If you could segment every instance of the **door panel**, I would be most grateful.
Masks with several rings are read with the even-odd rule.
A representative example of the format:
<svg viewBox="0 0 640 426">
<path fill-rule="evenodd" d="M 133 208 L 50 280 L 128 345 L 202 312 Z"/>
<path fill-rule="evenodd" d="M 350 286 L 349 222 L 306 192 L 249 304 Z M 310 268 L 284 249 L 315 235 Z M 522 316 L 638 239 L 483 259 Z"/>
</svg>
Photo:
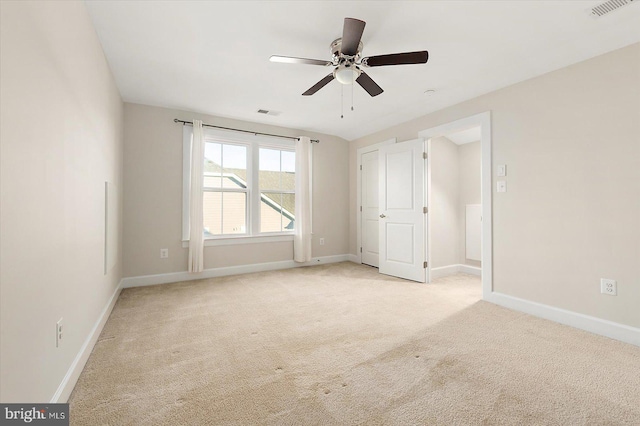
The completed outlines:
<svg viewBox="0 0 640 426">
<path fill-rule="evenodd" d="M 394 189 L 386 193 L 385 209 L 411 209 L 413 206 L 413 176 L 414 172 L 413 168 L 414 164 L 412 156 L 412 151 L 404 151 L 396 153 L 389 153 L 386 157 L 386 170 L 393 171 L 387 177 L 389 187 Z"/>
<path fill-rule="evenodd" d="M 378 151 L 373 151 L 368 153 L 363 154 L 361 158 L 362 170 L 361 179 L 362 209 L 361 234 L 362 256 L 362 263 L 377 267 L 379 264 L 379 206 Z"/>
<path fill-rule="evenodd" d="M 381 147 L 378 153 L 379 157 L 379 218 L 379 267 L 381 273 L 421 282 L 426 281 L 426 272 L 424 267 L 425 255 L 425 215 L 423 211 L 425 204 L 425 175 L 423 153 L 425 148 L 423 140 L 419 139 Z"/>
</svg>

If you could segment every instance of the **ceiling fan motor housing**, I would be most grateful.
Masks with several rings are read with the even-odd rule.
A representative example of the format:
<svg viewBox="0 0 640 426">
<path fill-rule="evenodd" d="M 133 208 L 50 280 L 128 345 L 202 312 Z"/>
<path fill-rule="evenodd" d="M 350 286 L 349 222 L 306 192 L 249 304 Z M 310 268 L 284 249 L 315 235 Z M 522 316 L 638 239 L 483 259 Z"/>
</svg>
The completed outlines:
<svg viewBox="0 0 640 426">
<path fill-rule="evenodd" d="M 363 46 L 363 44 L 360 40 L 356 54 L 352 56 L 344 55 L 341 50 L 342 44 L 342 38 L 338 38 L 331 43 L 330 45 L 334 63 L 337 65 L 333 72 L 333 77 L 342 84 L 348 85 L 353 84 L 362 72 L 356 64 L 360 58 Z"/>
<path fill-rule="evenodd" d="M 356 82 L 372 97 L 380 95 L 384 91 L 361 67 L 374 67 L 392 65 L 421 64 L 426 63 L 428 59 L 428 52 L 424 51 L 379 55 L 365 58 L 361 57 L 363 48 L 362 37 L 366 22 L 353 18 L 344 18 L 342 37 L 334 40 L 330 45 L 332 56 L 331 61 L 271 55 L 270 61 L 275 62 L 295 63 L 334 67 L 334 70 L 302 94 L 304 96 L 311 96 L 335 79 L 345 85 L 352 84 Z"/>
</svg>

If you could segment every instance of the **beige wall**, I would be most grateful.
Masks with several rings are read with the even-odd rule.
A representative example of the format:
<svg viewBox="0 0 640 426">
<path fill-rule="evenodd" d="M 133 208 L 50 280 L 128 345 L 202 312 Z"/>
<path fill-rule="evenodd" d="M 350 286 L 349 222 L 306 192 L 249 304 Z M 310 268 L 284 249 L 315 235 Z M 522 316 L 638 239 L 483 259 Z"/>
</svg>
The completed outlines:
<svg viewBox="0 0 640 426">
<path fill-rule="evenodd" d="M 395 137 L 402 141 L 415 138 L 419 131 L 486 111 L 491 111 L 493 145 L 492 164 L 508 164 L 508 193 L 495 193 L 495 170 L 493 180 L 493 287 L 498 292 L 640 328 L 640 225 L 640 43 L 630 46 L 482 96 L 350 142 L 350 253 L 356 253 L 356 153 L 358 148 Z M 599 282 L 600 277 L 616 279 L 618 283 L 618 297 L 600 295 Z"/>
<path fill-rule="evenodd" d="M 474 266 L 481 266 L 481 262 L 476 260 L 466 259 L 466 237 L 465 233 L 466 227 L 466 205 L 471 204 L 481 204 L 481 148 L 480 141 L 476 141 L 458 146 L 459 198 L 458 204 L 459 236 L 459 263 Z"/>
<path fill-rule="evenodd" d="M 431 267 L 435 268 L 458 264 L 460 257 L 459 237 L 460 233 L 459 180 L 458 146 L 445 137 L 439 137 L 431 140 L 430 152 L 431 180 L 429 227 L 431 233 L 429 250 L 430 250 Z"/>
<path fill-rule="evenodd" d="M 291 136 L 307 135 L 322 142 L 313 145 L 313 169 L 314 191 L 312 256 L 346 255 L 349 250 L 349 231 L 348 214 L 349 202 L 348 173 L 349 143 L 337 137 L 199 114 L 190 112 L 125 103 L 124 226 L 124 276 L 129 277 L 186 271 L 188 250 L 182 247 L 181 237 L 182 215 L 182 125 L 173 122 L 174 117 L 185 120 L 202 119 L 204 123 Z M 204 269 L 288 260 L 293 258 L 293 242 L 267 243 L 205 247 Z M 169 259 L 159 259 L 160 248 L 169 248 Z M 325 246 L 319 246 L 319 238 L 325 238 Z"/>
<path fill-rule="evenodd" d="M 104 181 L 111 181 L 122 194 L 122 102 L 83 2 L 0 2 L 1 53 L 0 88 L 1 107 L 0 254 L 0 401 L 5 402 L 49 402 L 54 394 L 121 279 L 121 258 L 107 275 L 103 275 L 105 202 Z M 63 339 L 59 348 L 55 348 L 55 324 L 62 316 L 64 325 Z"/>
</svg>

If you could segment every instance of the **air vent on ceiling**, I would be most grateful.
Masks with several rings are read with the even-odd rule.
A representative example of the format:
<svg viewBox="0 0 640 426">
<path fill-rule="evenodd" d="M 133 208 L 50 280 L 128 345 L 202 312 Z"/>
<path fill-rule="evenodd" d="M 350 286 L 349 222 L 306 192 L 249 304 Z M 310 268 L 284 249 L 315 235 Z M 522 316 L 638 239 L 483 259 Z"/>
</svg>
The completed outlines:
<svg viewBox="0 0 640 426">
<path fill-rule="evenodd" d="M 266 115 L 277 116 L 281 114 L 280 112 L 268 110 L 263 109 L 259 109 L 258 108 L 257 113 Z"/>
<path fill-rule="evenodd" d="M 631 4 L 635 0 L 609 0 L 607 1 L 587 10 L 587 11 L 592 17 L 597 18 L 601 17 L 607 14 L 624 6 Z"/>
</svg>

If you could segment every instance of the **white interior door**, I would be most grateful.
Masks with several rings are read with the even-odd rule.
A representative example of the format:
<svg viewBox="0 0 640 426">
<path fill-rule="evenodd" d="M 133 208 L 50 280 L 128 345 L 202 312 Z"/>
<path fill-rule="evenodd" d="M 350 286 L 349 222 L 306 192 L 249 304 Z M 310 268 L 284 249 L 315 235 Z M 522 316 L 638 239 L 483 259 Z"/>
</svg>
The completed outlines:
<svg viewBox="0 0 640 426">
<path fill-rule="evenodd" d="M 381 273 L 421 282 L 426 281 L 425 260 L 425 199 L 424 140 L 419 139 L 381 147 L 379 151 L 379 251 L 379 269 Z"/>
<path fill-rule="evenodd" d="M 378 155 L 378 151 L 372 151 L 361 155 L 361 202 L 362 210 L 361 231 L 362 263 L 377 267 L 379 266 L 379 183 L 378 175 L 379 173 Z"/>
</svg>

